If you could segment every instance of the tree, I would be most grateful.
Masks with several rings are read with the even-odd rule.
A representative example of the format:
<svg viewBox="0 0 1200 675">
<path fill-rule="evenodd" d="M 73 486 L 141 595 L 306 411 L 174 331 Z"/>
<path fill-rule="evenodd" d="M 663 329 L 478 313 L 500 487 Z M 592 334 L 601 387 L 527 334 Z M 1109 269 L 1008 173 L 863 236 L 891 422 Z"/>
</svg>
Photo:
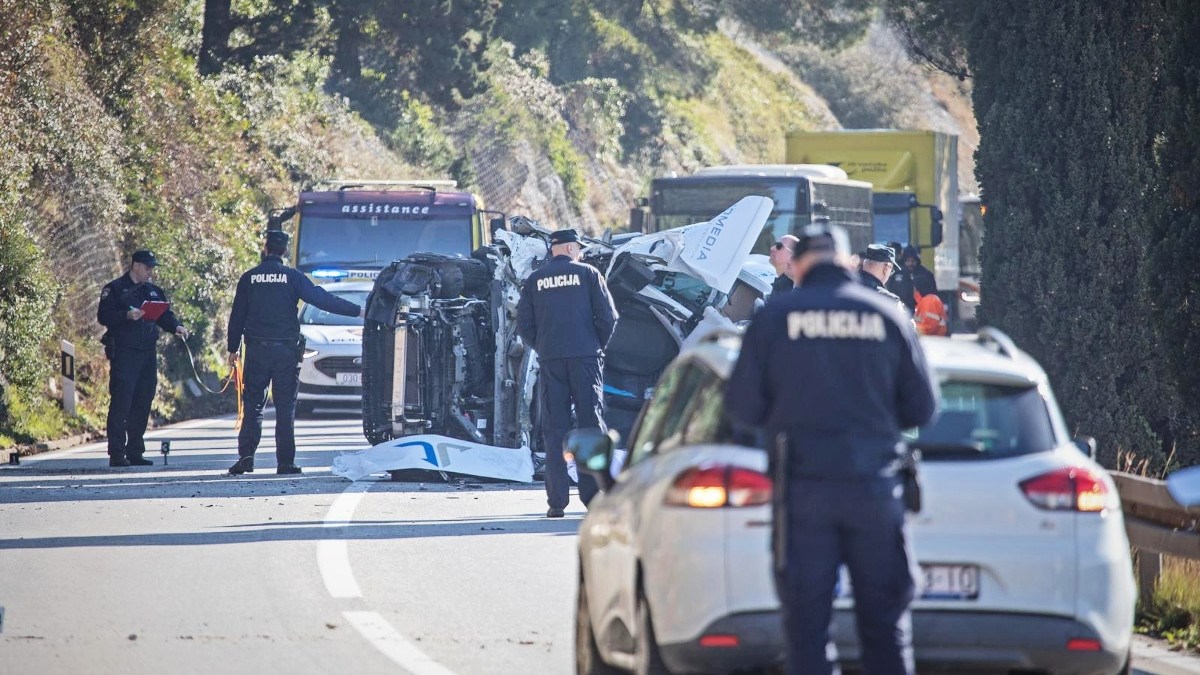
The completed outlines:
<svg viewBox="0 0 1200 675">
<path fill-rule="evenodd" d="M 1200 4 L 1189 0 L 1169 0 L 1166 5 L 1170 14 L 1169 48 L 1164 55 L 1164 78 L 1159 108 L 1160 141 L 1155 145 L 1158 177 L 1156 192 L 1157 209 L 1153 221 L 1151 258 L 1145 269 L 1145 277 L 1151 289 L 1159 328 L 1170 368 L 1187 410 L 1200 410 L 1200 371 L 1196 364 L 1196 355 L 1200 353 L 1200 313 L 1196 310 L 1200 295 L 1200 266 L 1196 263 L 1200 250 L 1200 52 L 1194 48 L 1195 35 L 1200 34 Z M 1200 453 L 1190 447 L 1190 463 L 1200 462 Z"/>
<path fill-rule="evenodd" d="M 227 56 L 229 39 L 232 29 L 231 0 L 205 0 L 200 52 L 198 60 L 198 71 L 205 76 L 219 72 Z"/>
<path fill-rule="evenodd" d="M 977 8 L 982 4 L 974 0 L 888 0 L 885 11 L 888 18 L 896 27 L 910 54 L 920 61 L 960 79 L 965 79 L 969 74 L 966 44 L 968 30 Z"/>
<path fill-rule="evenodd" d="M 1112 465 L 1119 449 L 1154 456 L 1172 443 L 1178 430 L 1179 401 L 1162 368 L 1163 357 L 1141 272 L 1149 263 L 1151 234 L 1146 186 L 1154 184 L 1152 107 L 1155 101 L 1164 15 L 1154 0 L 1065 0 L 1050 4 L 1037 0 L 1003 0 L 979 5 L 969 24 L 967 50 L 981 137 L 976 170 L 989 208 L 983 252 L 983 320 L 1002 328 L 1046 366 L 1073 428 L 1102 438 L 1102 456 Z"/>
<path fill-rule="evenodd" d="M 729 0 L 722 4 L 724 11 L 755 31 L 762 33 L 782 33 L 792 39 L 796 39 L 820 45 L 825 48 L 836 50 L 860 39 L 865 33 L 874 15 L 879 0 Z"/>
</svg>

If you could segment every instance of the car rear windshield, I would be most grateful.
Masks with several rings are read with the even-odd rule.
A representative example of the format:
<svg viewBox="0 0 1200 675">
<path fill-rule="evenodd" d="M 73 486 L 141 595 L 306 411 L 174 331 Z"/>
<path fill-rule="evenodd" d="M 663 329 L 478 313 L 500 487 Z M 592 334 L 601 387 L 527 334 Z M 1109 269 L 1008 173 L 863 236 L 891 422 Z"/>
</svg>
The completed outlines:
<svg viewBox="0 0 1200 675">
<path fill-rule="evenodd" d="M 363 326 L 363 319 L 359 317 L 350 317 L 328 312 L 310 304 L 305 304 L 300 316 L 300 323 L 311 325 L 356 326 Z M 368 291 L 343 291 L 331 293 L 338 297 L 360 306 L 365 306 Z"/>
<path fill-rule="evenodd" d="M 1056 443 L 1046 403 L 1036 387 L 1004 385 L 950 380 L 941 385 L 941 408 L 933 423 L 920 428 L 909 444 L 921 450 L 924 460 L 998 459 L 1034 453 L 1052 449 Z"/>
</svg>

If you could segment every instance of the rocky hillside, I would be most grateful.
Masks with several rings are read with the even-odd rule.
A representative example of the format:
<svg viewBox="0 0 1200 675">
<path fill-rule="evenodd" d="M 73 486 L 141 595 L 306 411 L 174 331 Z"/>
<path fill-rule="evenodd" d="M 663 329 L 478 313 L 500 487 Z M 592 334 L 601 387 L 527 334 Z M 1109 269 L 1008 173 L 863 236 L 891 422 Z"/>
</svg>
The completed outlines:
<svg viewBox="0 0 1200 675">
<path fill-rule="evenodd" d="M 364 3 L 373 14 L 349 25 L 339 2 L 233 2 L 223 58 L 200 68 L 200 54 L 212 44 L 204 29 L 207 4 L 201 0 L 0 0 L 0 421 L 0 447 L 102 427 L 108 373 L 93 312 L 101 285 L 120 274 L 131 250 L 152 247 L 164 263 L 158 276 L 194 333 L 189 343 L 205 370 L 219 371 L 224 322 L 236 275 L 254 259 L 267 208 L 293 202 L 296 191 L 322 178 L 453 178 L 482 196 L 488 207 L 562 226 L 621 229 L 652 176 L 721 162 L 782 162 L 784 134 L 791 129 L 906 126 L 955 131 L 963 137 L 963 185 L 973 185 L 970 155 L 976 141 L 968 95 L 960 83 L 923 71 L 907 58 L 890 29 L 866 12 L 852 26 L 834 25 L 827 34 L 762 31 L 743 15 L 684 0 L 629 3 L 605 1 L 466 3 L 479 18 L 450 43 L 452 61 L 433 61 L 439 45 L 386 40 L 421 26 L 388 13 L 384 4 Z M 164 340 L 156 415 L 165 420 L 229 405 L 229 399 L 192 396 L 183 384 L 190 370 L 181 342 Z M 58 410 L 54 380 L 60 338 L 77 344 L 82 415 L 68 420 Z M 427 71 L 467 62 L 453 89 Z M 354 35 L 354 69 L 345 66 L 347 35 Z"/>
</svg>

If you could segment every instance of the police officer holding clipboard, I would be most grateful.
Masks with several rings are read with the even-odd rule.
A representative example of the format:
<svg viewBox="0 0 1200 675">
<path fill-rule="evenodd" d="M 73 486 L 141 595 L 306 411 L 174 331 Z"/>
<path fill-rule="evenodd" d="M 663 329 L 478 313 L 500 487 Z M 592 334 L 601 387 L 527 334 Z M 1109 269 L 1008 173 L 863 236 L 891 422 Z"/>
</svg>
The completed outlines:
<svg viewBox="0 0 1200 675">
<path fill-rule="evenodd" d="M 298 370 L 304 349 L 297 310 L 300 299 L 326 311 L 346 316 L 363 316 L 361 307 L 331 294 L 316 285 L 301 272 L 283 264 L 290 237 L 281 230 L 271 230 L 267 232 L 261 263 L 243 274 L 239 280 L 229 320 L 227 344 L 230 364 L 236 363 L 243 338 L 246 344 L 243 401 L 244 416 L 238 439 L 239 459 L 229 469 L 229 474 L 238 475 L 254 471 L 254 456 L 261 437 L 263 414 L 267 387 L 271 385 L 276 414 L 276 437 L 277 474 L 299 474 L 302 470 L 295 463 L 294 417 L 298 385 Z"/>
<path fill-rule="evenodd" d="M 774 484 L 781 499 L 776 508 L 774 542 L 777 588 L 784 614 L 787 673 L 827 674 L 839 671 L 830 633 L 832 605 L 840 565 L 846 564 L 850 574 L 864 671 L 872 675 L 913 674 L 909 607 L 915 589 L 904 525 L 906 507 L 915 511 L 914 481 L 900 431 L 929 422 L 938 404 L 933 379 L 912 326 L 893 301 L 864 286 L 849 269 L 846 235 L 837 225 L 811 225 L 800 232 L 791 268 L 799 288 L 770 301 L 754 318 L 743 339 L 740 355 L 726 388 L 726 411 L 733 422 L 765 431 L 771 446 Z"/>
<path fill-rule="evenodd" d="M 106 284 L 101 293 L 97 311 L 97 320 L 108 329 L 102 340 L 111 365 L 109 386 L 110 400 L 107 423 L 109 467 L 148 466 L 153 462 L 144 458 L 145 449 L 144 436 L 157 384 L 156 346 L 160 328 L 186 339 L 189 334 L 170 309 L 165 292 L 150 281 L 158 263 L 152 251 L 138 250 L 132 256 L 130 269 L 126 274 Z M 143 307 L 159 314 L 147 314 Z"/>
</svg>

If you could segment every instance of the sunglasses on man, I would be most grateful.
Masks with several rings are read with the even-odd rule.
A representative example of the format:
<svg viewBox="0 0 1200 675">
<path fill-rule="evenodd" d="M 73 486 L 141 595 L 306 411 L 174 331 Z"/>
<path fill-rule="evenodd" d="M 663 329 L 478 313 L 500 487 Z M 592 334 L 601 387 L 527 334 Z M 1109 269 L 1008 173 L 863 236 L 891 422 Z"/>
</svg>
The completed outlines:
<svg viewBox="0 0 1200 675">
<path fill-rule="evenodd" d="M 792 251 L 792 249 L 785 246 L 783 242 L 775 242 L 772 247 L 775 250 L 785 250 Z"/>
</svg>

